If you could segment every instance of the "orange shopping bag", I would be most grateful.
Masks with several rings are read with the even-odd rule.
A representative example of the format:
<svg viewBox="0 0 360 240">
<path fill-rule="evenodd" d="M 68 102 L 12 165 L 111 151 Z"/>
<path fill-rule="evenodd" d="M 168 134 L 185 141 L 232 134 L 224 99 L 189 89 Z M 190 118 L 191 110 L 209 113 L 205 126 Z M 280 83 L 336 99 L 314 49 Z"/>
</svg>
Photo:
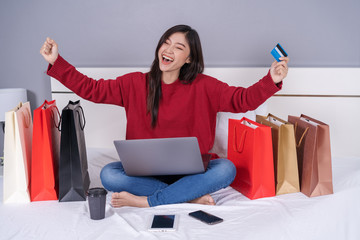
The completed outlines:
<svg viewBox="0 0 360 240">
<path fill-rule="evenodd" d="M 46 101 L 38 108 L 34 110 L 33 117 L 33 133 L 32 156 L 31 179 L 31 201 L 57 200 L 59 191 L 58 184 L 58 170 L 59 158 L 60 144 L 59 117 L 60 114 L 56 106 L 56 101 L 54 100 L 50 102 Z"/>
<path fill-rule="evenodd" d="M 247 197 L 253 199 L 275 196 L 275 186 L 274 173 L 273 154 L 271 128 L 267 126 L 257 123 L 246 118 L 239 120 L 229 119 L 228 155 L 228 159 L 232 161 L 236 167 L 237 171 L 236 177 L 231 186 Z"/>
</svg>

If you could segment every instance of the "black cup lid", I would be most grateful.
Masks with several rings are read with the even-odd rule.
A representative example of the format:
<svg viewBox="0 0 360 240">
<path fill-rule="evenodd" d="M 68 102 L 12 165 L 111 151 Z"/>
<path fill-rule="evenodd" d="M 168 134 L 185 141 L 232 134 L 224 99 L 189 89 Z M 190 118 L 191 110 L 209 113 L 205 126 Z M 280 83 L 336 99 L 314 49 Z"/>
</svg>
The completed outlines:
<svg viewBox="0 0 360 240">
<path fill-rule="evenodd" d="M 96 188 L 91 188 L 87 191 L 87 195 L 91 197 L 99 197 L 107 194 L 107 192 L 104 188 L 98 187 Z"/>
</svg>

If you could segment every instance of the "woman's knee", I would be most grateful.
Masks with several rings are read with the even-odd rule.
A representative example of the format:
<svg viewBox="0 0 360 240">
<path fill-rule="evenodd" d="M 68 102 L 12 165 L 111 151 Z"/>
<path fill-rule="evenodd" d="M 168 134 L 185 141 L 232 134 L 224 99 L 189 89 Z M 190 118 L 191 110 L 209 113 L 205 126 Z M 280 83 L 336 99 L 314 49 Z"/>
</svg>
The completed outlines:
<svg viewBox="0 0 360 240">
<path fill-rule="evenodd" d="M 210 162 L 214 161 L 211 167 L 216 168 L 217 179 L 218 178 L 225 178 L 232 182 L 235 178 L 236 174 L 236 168 L 235 166 L 230 160 L 226 159 L 215 159 L 217 160 L 213 160 Z"/>
<path fill-rule="evenodd" d="M 113 162 L 108 164 L 103 167 L 100 173 L 100 178 L 103 185 L 106 189 L 110 190 L 113 188 L 113 184 L 116 182 L 118 182 L 119 178 L 122 174 L 123 170 L 123 166 L 122 166 L 121 162 Z"/>
</svg>

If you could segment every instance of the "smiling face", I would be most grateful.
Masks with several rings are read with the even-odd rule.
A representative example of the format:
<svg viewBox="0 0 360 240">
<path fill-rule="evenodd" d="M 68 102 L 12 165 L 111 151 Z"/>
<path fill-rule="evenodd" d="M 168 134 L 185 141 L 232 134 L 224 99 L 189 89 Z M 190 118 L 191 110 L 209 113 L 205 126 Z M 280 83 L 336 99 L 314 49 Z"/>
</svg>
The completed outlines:
<svg viewBox="0 0 360 240">
<path fill-rule="evenodd" d="M 169 37 L 161 46 L 158 51 L 159 65 L 160 70 L 163 72 L 163 76 L 170 74 L 174 77 L 178 78 L 180 71 L 181 67 L 186 63 L 190 63 L 190 48 L 186 38 L 185 34 L 180 32 L 176 32 Z"/>
</svg>

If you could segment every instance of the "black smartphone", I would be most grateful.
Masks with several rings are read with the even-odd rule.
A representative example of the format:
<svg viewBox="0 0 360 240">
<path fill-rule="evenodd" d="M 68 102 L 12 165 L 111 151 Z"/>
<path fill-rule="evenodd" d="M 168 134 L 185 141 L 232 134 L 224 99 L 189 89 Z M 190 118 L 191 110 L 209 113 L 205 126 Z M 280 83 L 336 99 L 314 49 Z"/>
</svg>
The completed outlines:
<svg viewBox="0 0 360 240">
<path fill-rule="evenodd" d="M 193 217 L 205 223 L 212 225 L 222 222 L 223 222 L 223 219 L 216 216 L 208 213 L 201 210 L 200 210 L 193 212 L 189 213 L 189 216 Z"/>
</svg>

